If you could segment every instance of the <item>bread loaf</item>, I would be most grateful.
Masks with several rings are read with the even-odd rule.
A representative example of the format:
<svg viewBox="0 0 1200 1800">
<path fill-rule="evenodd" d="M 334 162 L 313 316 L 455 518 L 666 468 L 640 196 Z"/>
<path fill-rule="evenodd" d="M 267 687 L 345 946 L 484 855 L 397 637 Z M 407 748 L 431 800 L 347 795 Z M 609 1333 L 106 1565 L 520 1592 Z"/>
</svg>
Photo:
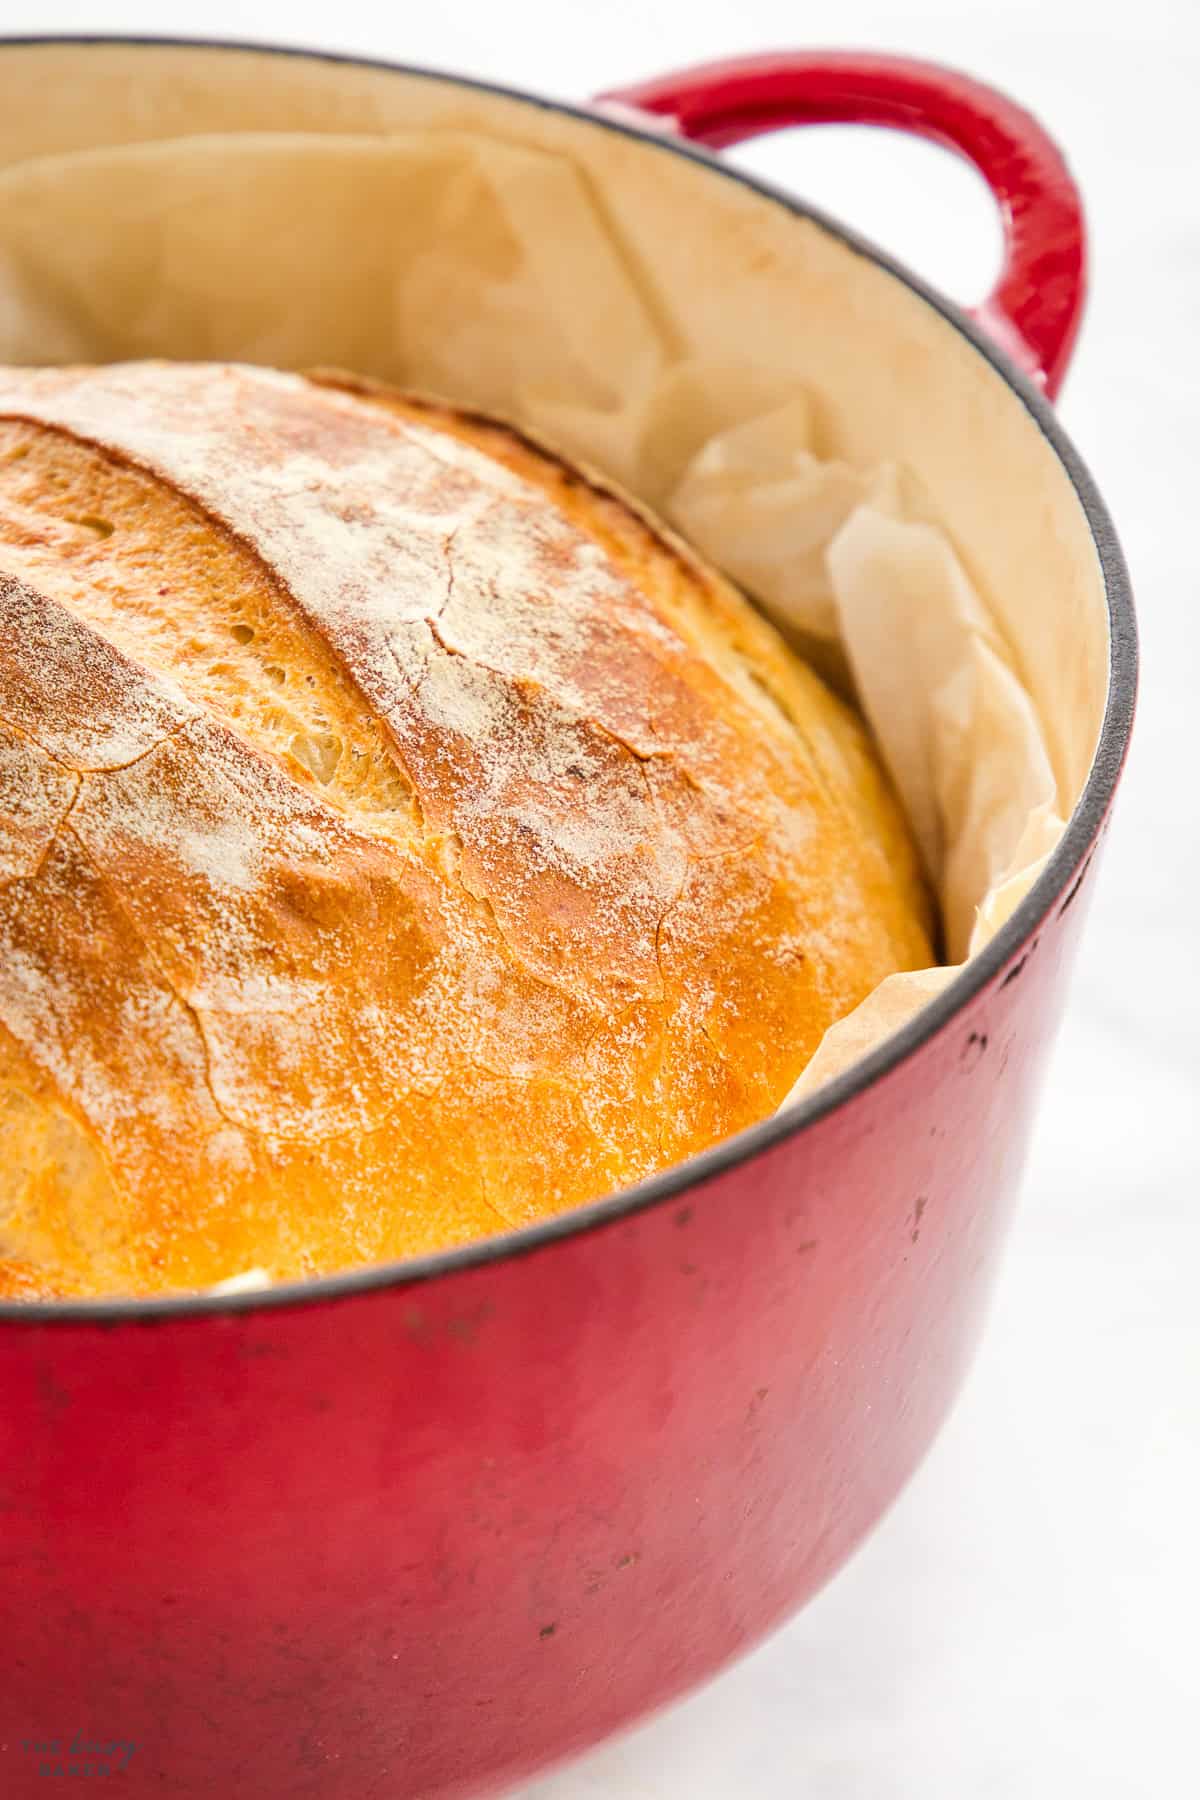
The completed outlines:
<svg viewBox="0 0 1200 1800">
<path fill-rule="evenodd" d="M 781 1102 L 827 1028 L 889 973 L 931 961 L 928 910 L 907 833 L 859 725 L 733 589 L 612 488 L 497 422 L 334 374 L 304 377 L 243 366 L 144 364 L 0 373 L 0 1294 L 27 1296 L 156 1292 L 208 1285 L 252 1267 L 282 1279 L 435 1250 L 555 1213 L 633 1182 L 763 1117 Z"/>
</svg>

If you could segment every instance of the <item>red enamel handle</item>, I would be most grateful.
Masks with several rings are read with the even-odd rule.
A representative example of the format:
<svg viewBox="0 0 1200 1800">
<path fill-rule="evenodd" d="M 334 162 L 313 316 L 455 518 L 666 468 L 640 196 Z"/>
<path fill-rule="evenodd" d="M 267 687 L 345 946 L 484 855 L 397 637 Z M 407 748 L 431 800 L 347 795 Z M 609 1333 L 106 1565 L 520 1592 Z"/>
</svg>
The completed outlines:
<svg viewBox="0 0 1200 1800">
<path fill-rule="evenodd" d="M 805 123 L 863 123 L 902 129 L 952 148 L 974 164 L 990 187 L 1002 214 L 1005 246 L 1004 265 L 994 291 L 971 314 L 1001 346 L 1052 398 L 1060 387 L 1076 337 L 1086 292 L 1085 225 L 1081 196 L 1056 145 L 1032 117 L 994 88 L 941 66 L 895 56 L 853 52 L 770 54 L 697 67 L 601 95 L 596 103 L 603 108 L 651 116 L 696 143 L 718 150 L 773 130 Z"/>
</svg>

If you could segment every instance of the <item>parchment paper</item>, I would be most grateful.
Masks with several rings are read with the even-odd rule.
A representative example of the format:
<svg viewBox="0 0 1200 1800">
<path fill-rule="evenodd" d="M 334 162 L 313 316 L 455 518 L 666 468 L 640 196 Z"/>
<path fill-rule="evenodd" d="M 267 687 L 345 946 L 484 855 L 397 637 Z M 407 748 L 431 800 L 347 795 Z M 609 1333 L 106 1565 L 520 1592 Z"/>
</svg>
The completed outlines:
<svg viewBox="0 0 1200 1800">
<path fill-rule="evenodd" d="M 39 363 L 149 357 L 241 359 L 285 367 L 340 366 L 501 413 L 597 467 L 653 506 L 735 579 L 829 677 L 858 696 L 898 788 L 940 899 L 950 966 L 891 977 L 826 1036 L 789 1100 L 812 1091 L 908 1019 L 993 935 L 1035 880 L 1063 830 L 1045 732 L 1010 651 L 939 523 L 916 469 L 849 465 L 821 453 L 820 395 L 778 378 L 767 344 L 725 360 L 692 354 L 652 273 L 636 264 L 586 178 L 565 156 L 443 128 L 405 135 L 232 134 L 190 137 L 21 161 L 0 174 L 0 362 Z"/>
</svg>

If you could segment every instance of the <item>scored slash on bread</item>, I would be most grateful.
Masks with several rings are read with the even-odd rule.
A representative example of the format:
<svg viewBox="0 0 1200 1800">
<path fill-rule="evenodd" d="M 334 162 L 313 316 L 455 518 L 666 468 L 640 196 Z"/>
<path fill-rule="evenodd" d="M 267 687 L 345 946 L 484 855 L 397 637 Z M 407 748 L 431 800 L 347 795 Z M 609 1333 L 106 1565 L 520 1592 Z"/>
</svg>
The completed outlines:
<svg viewBox="0 0 1200 1800">
<path fill-rule="evenodd" d="M 586 1201 L 709 1145 L 780 1103 L 827 1027 L 890 972 L 929 961 L 927 907 L 906 833 L 858 725 L 736 592 L 613 490 L 500 423 L 337 375 L 298 376 L 242 366 L 150 364 L 0 373 L 0 1292 L 150 1291 L 204 1285 L 256 1266 L 279 1278 L 439 1248 Z"/>
</svg>

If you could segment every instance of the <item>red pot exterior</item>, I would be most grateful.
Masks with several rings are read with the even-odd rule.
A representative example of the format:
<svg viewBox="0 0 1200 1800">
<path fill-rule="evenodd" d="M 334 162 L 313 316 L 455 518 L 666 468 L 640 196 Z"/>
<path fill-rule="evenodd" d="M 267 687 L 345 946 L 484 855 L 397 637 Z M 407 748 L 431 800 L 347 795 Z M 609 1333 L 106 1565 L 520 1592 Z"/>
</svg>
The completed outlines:
<svg viewBox="0 0 1200 1800">
<path fill-rule="evenodd" d="M 116 1324 L 26 1324 L 0 1331 L 0 1614 L 8 1664 L 0 1700 L 0 1786 L 14 1800 L 44 1792 L 40 1770 L 113 1740 L 137 1746 L 119 1775 L 128 1796 L 424 1800 L 494 1791 L 687 1689 L 783 1619 L 835 1571 L 920 1461 L 956 1391 L 980 1324 L 1082 910 L 1077 894 L 1062 901 L 992 986 L 892 1072 L 794 1137 L 707 1182 L 609 1225 L 422 1284 L 289 1307 Z"/>
</svg>

